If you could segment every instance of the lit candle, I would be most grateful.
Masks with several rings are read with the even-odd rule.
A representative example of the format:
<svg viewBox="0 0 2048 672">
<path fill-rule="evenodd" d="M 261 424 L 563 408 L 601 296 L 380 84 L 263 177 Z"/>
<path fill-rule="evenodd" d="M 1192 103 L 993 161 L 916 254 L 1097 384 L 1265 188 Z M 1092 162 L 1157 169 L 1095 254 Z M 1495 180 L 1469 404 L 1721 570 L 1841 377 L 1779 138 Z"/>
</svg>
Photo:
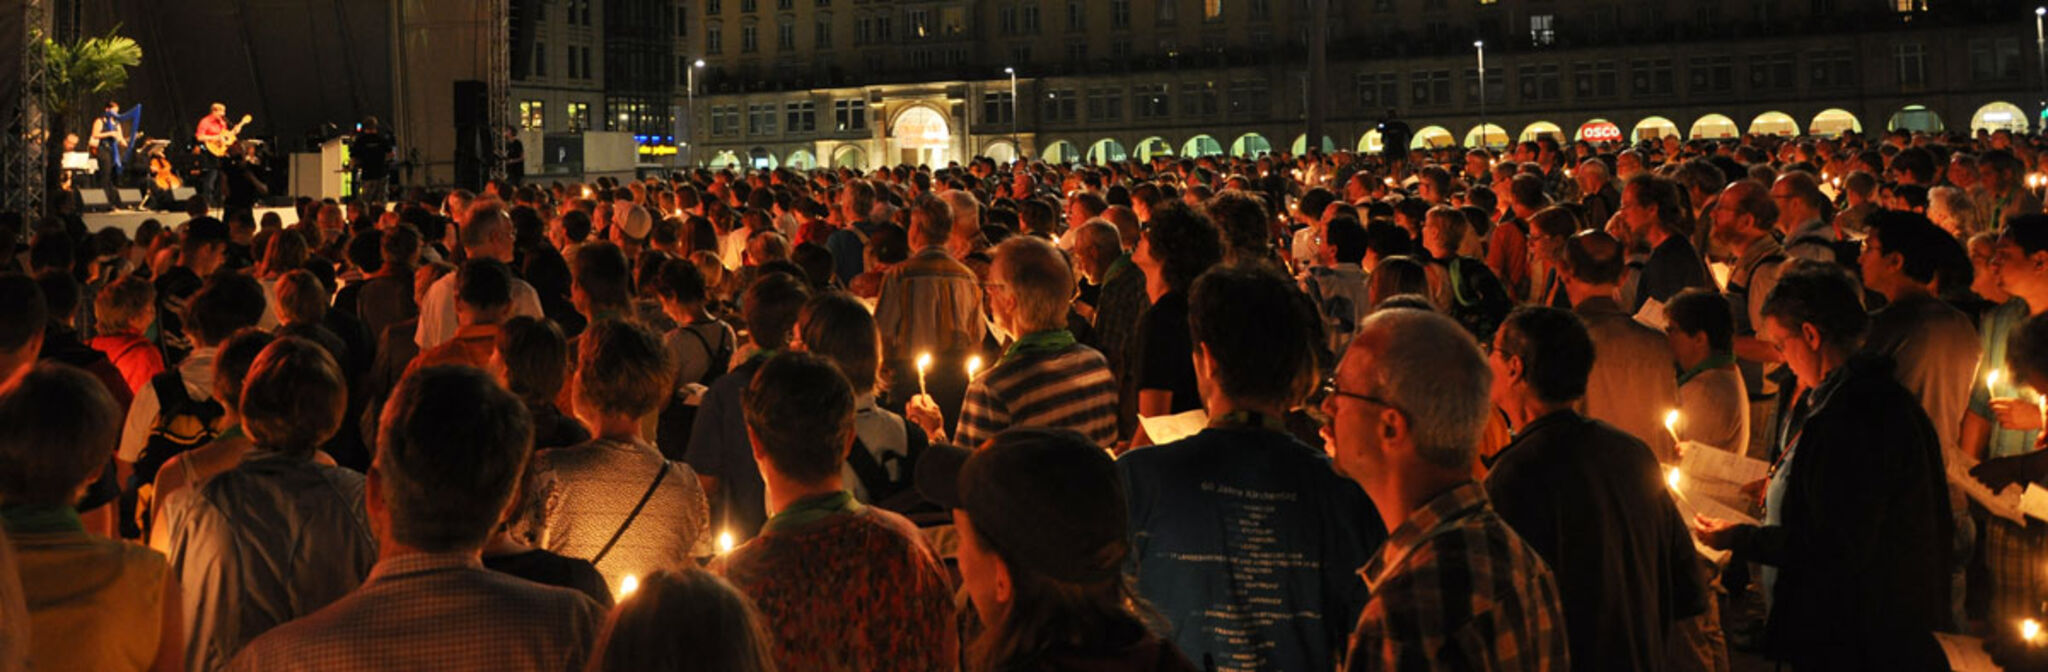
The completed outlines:
<svg viewBox="0 0 2048 672">
<path fill-rule="evenodd" d="M 1996 388 L 2003 376 L 2003 369 L 1993 369 L 1987 373 L 1985 379 L 1987 391 L 1996 395 Z"/>
<path fill-rule="evenodd" d="M 984 364 L 981 356 L 976 355 L 969 358 L 966 364 L 966 370 L 969 380 L 972 381 L 975 375 L 982 369 Z"/>
<path fill-rule="evenodd" d="M 626 575 L 619 586 L 617 598 L 622 599 L 628 597 L 638 590 L 639 582 L 636 575 Z"/>
<path fill-rule="evenodd" d="M 2020 633 L 2022 640 L 2028 644 L 2033 645 L 2041 643 L 2043 636 L 2041 623 L 2034 618 L 2028 618 L 2021 621 L 2019 627 Z"/>
<path fill-rule="evenodd" d="M 585 198 L 590 198 L 593 194 L 592 190 L 585 186 L 582 190 L 582 196 Z"/>
<path fill-rule="evenodd" d="M 932 362 L 932 356 L 929 352 L 919 353 L 915 363 L 919 384 L 920 395 L 924 395 L 926 391 L 926 373 Z"/>
<path fill-rule="evenodd" d="M 1680 492 L 1682 481 L 1682 473 L 1678 468 L 1674 467 L 1668 471 L 1665 479 L 1669 488 L 1676 492 Z"/>
<path fill-rule="evenodd" d="M 728 553 L 735 547 L 735 542 L 731 531 L 721 531 L 717 541 L 720 554 Z"/>
<path fill-rule="evenodd" d="M 1670 433 L 1675 443 L 1680 441 L 1676 428 L 1681 420 L 1681 413 L 1676 409 L 1671 409 L 1664 415 L 1663 424 L 1668 433 Z"/>
</svg>

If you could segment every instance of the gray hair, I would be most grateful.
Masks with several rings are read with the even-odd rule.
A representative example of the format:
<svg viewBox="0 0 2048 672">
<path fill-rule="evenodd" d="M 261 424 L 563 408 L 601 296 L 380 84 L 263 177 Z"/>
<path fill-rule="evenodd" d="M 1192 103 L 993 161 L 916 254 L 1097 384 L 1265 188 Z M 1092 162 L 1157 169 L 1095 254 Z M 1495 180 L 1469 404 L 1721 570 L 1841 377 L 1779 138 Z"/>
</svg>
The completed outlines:
<svg viewBox="0 0 2048 672">
<path fill-rule="evenodd" d="M 1099 264 L 1105 264 L 1115 260 L 1122 252 L 1121 238 L 1118 228 L 1106 219 L 1098 217 L 1088 222 L 1075 231 L 1073 252 L 1080 257 L 1083 250 L 1087 251 L 1087 259 Z"/>
<path fill-rule="evenodd" d="M 1929 202 L 1927 213 L 1929 219 L 1960 236 L 1966 238 L 1982 229 L 1979 214 L 1968 196 L 1963 190 L 1950 186 L 1938 186 L 1928 191 Z"/>
<path fill-rule="evenodd" d="M 972 192 L 955 188 L 939 195 L 950 207 L 953 219 L 952 226 L 952 235 L 959 236 L 966 232 L 979 232 L 982 205 Z"/>
<path fill-rule="evenodd" d="M 1447 469 L 1468 468 L 1476 456 L 1477 445 L 1490 413 L 1489 390 L 1492 374 L 1472 335 L 1450 318 L 1434 312 L 1412 309 L 1387 309 L 1370 314 L 1361 324 L 1350 348 L 1370 351 L 1375 365 L 1365 373 L 1368 393 L 1382 398 L 1408 415 L 1418 453 L 1430 464 Z"/>
<path fill-rule="evenodd" d="M 1067 314 L 1075 293 L 1073 271 L 1061 252 L 1050 243 L 1032 236 L 1013 236 L 997 246 L 994 252 L 995 266 L 1004 270 L 996 280 L 1006 285 L 1016 304 L 1014 317 L 1021 335 L 1037 331 L 1064 328 Z"/>
</svg>

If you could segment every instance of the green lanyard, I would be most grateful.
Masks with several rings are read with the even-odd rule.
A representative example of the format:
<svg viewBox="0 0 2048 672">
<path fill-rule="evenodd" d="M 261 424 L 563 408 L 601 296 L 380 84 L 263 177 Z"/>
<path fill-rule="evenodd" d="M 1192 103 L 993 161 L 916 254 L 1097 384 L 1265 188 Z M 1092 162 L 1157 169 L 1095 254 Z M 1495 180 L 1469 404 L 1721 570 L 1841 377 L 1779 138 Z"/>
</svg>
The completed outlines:
<svg viewBox="0 0 2048 672">
<path fill-rule="evenodd" d="M 1058 352 L 1076 344 L 1077 340 L 1069 330 L 1057 329 L 1032 333 L 1018 338 L 1005 352 L 1000 361 L 1006 362 L 1023 355 Z"/>
<path fill-rule="evenodd" d="M 1737 361 L 1733 353 L 1716 353 L 1707 357 L 1696 365 L 1680 373 L 1677 379 L 1677 384 L 1681 387 L 1697 376 L 1707 371 L 1734 365 Z"/>
</svg>

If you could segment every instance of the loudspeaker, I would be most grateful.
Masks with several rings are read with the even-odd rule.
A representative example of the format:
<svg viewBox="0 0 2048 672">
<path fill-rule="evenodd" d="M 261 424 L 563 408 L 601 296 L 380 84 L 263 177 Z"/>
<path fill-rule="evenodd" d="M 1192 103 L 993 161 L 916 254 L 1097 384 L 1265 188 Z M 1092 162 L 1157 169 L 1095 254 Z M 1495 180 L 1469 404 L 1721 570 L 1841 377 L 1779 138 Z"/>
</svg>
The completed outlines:
<svg viewBox="0 0 2048 672">
<path fill-rule="evenodd" d="M 488 96 L 486 85 L 481 81 L 463 80 L 454 82 L 455 160 L 455 186 L 475 191 L 481 190 L 489 159 L 486 155 L 489 147 Z"/>
<path fill-rule="evenodd" d="M 453 111 L 454 123 L 458 126 L 469 124 L 483 125 L 488 123 L 488 90 L 485 82 L 477 80 L 461 80 L 453 82 Z"/>
<path fill-rule="evenodd" d="M 120 205 L 130 207 L 141 207 L 144 199 L 144 193 L 142 189 L 116 189 L 116 199 Z"/>
<path fill-rule="evenodd" d="M 197 193 L 196 188 L 192 187 L 179 187 L 171 191 L 173 200 L 181 203 L 195 197 Z"/>
<path fill-rule="evenodd" d="M 98 188 L 85 188 L 78 191 L 85 211 L 92 212 L 111 210 L 112 206 L 106 190 Z"/>
</svg>

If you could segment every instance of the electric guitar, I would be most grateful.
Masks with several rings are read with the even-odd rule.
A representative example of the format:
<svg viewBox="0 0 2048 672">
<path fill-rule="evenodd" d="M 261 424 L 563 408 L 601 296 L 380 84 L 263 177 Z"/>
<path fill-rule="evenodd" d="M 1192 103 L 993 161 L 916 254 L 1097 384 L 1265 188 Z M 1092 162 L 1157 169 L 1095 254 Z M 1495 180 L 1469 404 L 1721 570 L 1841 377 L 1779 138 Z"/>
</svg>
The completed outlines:
<svg viewBox="0 0 2048 672">
<path fill-rule="evenodd" d="M 252 121 L 253 116 L 245 114 L 236 125 L 216 137 L 202 141 L 206 151 L 216 157 L 224 157 L 228 149 L 235 142 L 240 131 L 244 126 Z"/>
</svg>

